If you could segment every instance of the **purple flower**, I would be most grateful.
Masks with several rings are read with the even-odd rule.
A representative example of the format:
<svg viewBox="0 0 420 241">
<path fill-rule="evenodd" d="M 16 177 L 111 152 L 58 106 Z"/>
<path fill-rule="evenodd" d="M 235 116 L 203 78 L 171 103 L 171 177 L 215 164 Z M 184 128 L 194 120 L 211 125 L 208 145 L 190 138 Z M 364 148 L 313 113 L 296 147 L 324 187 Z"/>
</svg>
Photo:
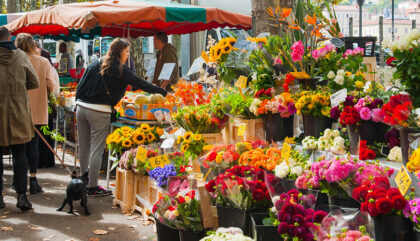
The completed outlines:
<svg viewBox="0 0 420 241">
<path fill-rule="evenodd" d="M 281 222 L 279 225 L 278 230 L 277 230 L 279 234 L 283 234 L 287 233 L 288 229 L 288 224 L 285 222 Z"/>
<path fill-rule="evenodd" d="M 340 116 L 340 111 L 338 106 L 334 106 L 336 107 L 331 108 L 330 112 L 331 118 L 336 119 L 338 119 Z"/>
<path fill-rule="evenodd" d="M 170 164 L 167 165 L 166 164 L 163 168 L 159 167 L 156 168 L 150 171 L 149 174 L 152 179 L 156 181 L 159 187 L 163 187 L 167 185 L 169 177 L 178 175 L 174 166 Z"/>
<path fill-rule="evenodd" d="M 291 115 L 295 114 L 297 110 L 294 103 L 289 103 L 288 106 L 288 111 L 290 115 Z"/>
<path fill-rule="evenodd" d="M 345 102 L 344 100 L 344 105 L 347 106 L 353 106 L 355 105 L 354 100 L 355 97 L 353 96 L 347 96 Z"/>
<path fill-rule="evenodd" d="M 383 103 L 383 100 L 379 99 L 376 99 L 372 101 L 369 106 L 370 109 L 373 109 L 382 107 Z"/>
</svg>

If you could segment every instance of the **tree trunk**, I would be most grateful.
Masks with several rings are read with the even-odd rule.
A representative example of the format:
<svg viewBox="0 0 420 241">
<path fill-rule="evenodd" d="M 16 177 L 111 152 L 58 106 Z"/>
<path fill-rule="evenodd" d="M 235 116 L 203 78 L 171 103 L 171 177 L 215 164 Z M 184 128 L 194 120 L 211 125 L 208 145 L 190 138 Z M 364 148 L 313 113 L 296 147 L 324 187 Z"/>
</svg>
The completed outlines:
<svg viewBox="0 0 420 241">
<path fill-rule="evenodd" d="M 255 19 L 255 36 L 261 33 L 268 32 L 272 33 L 270 34 L 275 34 L 276 32 L 275 28 L 271 27 L 270 27 L 269 23 L 271 23 L 271 20 L 269 20 L 269 16 L 266 10 L 270 6 L 274 8 L 278 6 L 283 7 L 292 7 L 293 3 L 293 0 L 251 0 L 252 4 L 252 15 Z"/>
<path fill-rule="evenodd" d="M 135 64 L 136 73 L 139 78 L 145 79 L 146 71 L 144 67 L 144 63 L 143 44 L 143 37 L 139 37 L 134 39 L 132 37 L 130 40 L 131 47 L 130 48 L 130 55 L 133 59 Z"/>
<path fill-rule="evenodd" d="M 15 13 L 17 11 L 17 7 L 16 0 L 7 0 L 7 13 Z"/>
</svg>

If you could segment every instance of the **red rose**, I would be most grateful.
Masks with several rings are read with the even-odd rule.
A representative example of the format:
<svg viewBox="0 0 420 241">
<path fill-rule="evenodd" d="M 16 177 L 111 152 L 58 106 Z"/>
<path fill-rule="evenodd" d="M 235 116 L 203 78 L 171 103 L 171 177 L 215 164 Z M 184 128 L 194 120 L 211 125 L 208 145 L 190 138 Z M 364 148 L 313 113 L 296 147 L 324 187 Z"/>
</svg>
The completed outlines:
<svg viewBox="0 0 420 241">
<path fill-rule="evenodd" d="M 158 208 L 156 204 L 155 204 L 152 209 L 152 212 L 155 213 L 156 213 Z"/>
<path fill-rule="evenodd" d="M 206 184 L 205 185 L 206 190 L 210 193 L 213 193 L 215 190 L 216 181 L 213 179 L 211 180 Z"/>
<path fill-rule="evenodd" d="M 392 203 L 395 209 L 400 210 L 404 209 L 406 206 L 408 202 L 407 201 L 402 195 L 397 195 L 392 198 Z"/>
<path fill-rule="evenodd" d="M 353 198 L 358 201 L 365 201 L 366 196 L 368 192 L 369 191 L 367 187 L 361 186 L 356 188 L 355 188 L 353 192 Z"/>
<path fill-rule="evenodd" d="M 265 193 L 260 189 L 255 189 L 252 194 L 253 199 L 257 201 L 257 202 L 260 201 L 264 200 L 265 196 Z"/>
<path fill-rule="evenodd" d="M 394 59 L 395 60 L 397 59 L 394 57 L 390 57 L 386 60 L 386 64 L 392 67 L 396 67 L 395 66 L 393 63 Z"/>
<path fill-rule="evenodd" d="M 390 186 L 389 179 L 385 177 L 375 177 L 373 181 L 377 187 L 377 188 L 381 188 L 380 187 L 387 189 L 386 190 L 390 189 Z"/>
<path fill-rule="evenodd" d="M 376 201 L 376 207 L 379 212 L 379 213 L 383 214 L 387 214 L 388 213 L 392 210 L 393 206 L 393 205 L 392 201 L 388 198 L 384 197 L 386 198 L 381 198 Z"/>
<path fill-rule="evenodd" d="M 368 206 L 368 210 L 370 215 L 373 217 L 377 216 L 379 213 L 378 209 L 376 207 L 375 203 L 369 203 Z"/>
<path fill-rule="evenodd" d="M 173 206 L 169 206 L 168 209 L 170 211 L 175 211 L 176 209 L 177 208 Z"/>
<path fill-rule="evenodd" d="M 210 161 L 214 161 L 216 159 L 217 155 L 217 153 L 216 152 L 213 152 L 209 153 L 206 159 L 206 160 Z"/>
<path fill-rule="evenodd" d="M 376 158 L 376 153 L 372 150 L 367 150 L 366 157 L 367 155 L 368 160 L 372 160 Z"/>
<path fill-rule="evenodd" d="M 285 82 L 287 84 L 291 84 L 295 79 L 295 77 L 289 73 L 286 75 Z"/>
<path fill-rule="evenodd" d="M 232 152 L 233 160 L 236 161 L 240 158 L 240 155 L 238 153 L 234 152 Z"/>
<path fill-rule="evenodd" d="M 284 90 L 284 92 L 285 92 L 289 93 L 290 91 L 288 84 L 287 85 L 286 83 L 282 85 L 282 86 Z"/>
<path fill-rule="evenodd" d="M 185 203 L 185 201 L 184 197 L 180 196 L 178 199 L 179 204 L 181 204 Z"/>
<path fill-rule="evenodd" d="M 364 212 L 369 212 L 368 206 L 368 202 L 364 202 L 362 203 L 361 204 L 361 211 Z"/>
<path fill-rule="evenodd" d="M 390 188 L 387 192 L 387 196 L 388 198 L 393 199 L 393 197 L 400 195 L 402 194 L 400 193 L 399 189 L 395 188 Z"/>
</svg>

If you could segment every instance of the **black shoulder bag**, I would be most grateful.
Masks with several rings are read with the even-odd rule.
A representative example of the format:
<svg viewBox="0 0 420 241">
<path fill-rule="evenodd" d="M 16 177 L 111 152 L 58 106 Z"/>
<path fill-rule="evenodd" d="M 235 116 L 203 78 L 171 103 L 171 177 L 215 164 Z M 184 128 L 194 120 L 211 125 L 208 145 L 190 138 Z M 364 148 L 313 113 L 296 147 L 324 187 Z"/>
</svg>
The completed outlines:
<svg viewBox="0 0 420 241">
<path fill-rule="evenodd" d="M 118 114 L 113 105 L 112 104 L 112 100 L 110 91 L 106 82 L 106 81 L 101 74 L 100 75 L 99 73 L 100 77 L 103 81 L 107 96 L 108 96 L 109 104 L 111 108 L 111 123 L 114 122 L 116 122 L 117 118 L 117 114 Z"/>
</svg>

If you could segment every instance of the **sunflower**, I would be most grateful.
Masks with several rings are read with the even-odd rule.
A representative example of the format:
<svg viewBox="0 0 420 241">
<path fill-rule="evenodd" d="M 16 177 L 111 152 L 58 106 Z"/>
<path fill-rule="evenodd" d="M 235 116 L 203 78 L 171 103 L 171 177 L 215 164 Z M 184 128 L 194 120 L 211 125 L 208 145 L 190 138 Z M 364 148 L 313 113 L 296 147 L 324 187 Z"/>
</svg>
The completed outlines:
<svg viewBox="0 0 420 241">
<path fill-rule="evenodd" d="M 193 140 L 198 142 L 199 141 L 203 140 L 202 139 L 202 136 L 200 134 L 196 134 L 193 136 Z"/>
<path fill-rule="evenodd" d="M 186 132 L 184 135 L 184 141 L 190 142 L 193 136 L 193 133 L 191 132 Z"/>
<path fill-rule="evenodd" d="M 132 136 L 133 132 L 134 131 L 122 131 L 122 133 L 123 137 L 130 138 Z"/>
<path fill-rule="evenodd" d="M 150 131 L 150 126 L 147 124 L 142 124 L 140 127 L 141 131 L 146 132 Z"/>
<path fill-rule="evenodd" d="M 222 53 L 222 49 L 220 49 L 220 47 L 216 45 L 216 46 L 213 47 L 213 56 L 216 61 L 219 60 L 220 56 L 221 58 Z"/>
<path fill-rule="evenodd" d="M 189 146 L 189 144 L 184 144 L 183 146 L 182 144 L 181 151 L 182 152 L 186 152 L 188 150 Z"/>
<path fill-rule="evenodd" d="M 182 136 L 178 136 L 177 139 L 177 144 L 181 144 L 183 137 Z"/>
<path fill-rule="evenodd" d="M 144 143 L 146 139 L 146 138 L 145 134 L 139 131 L 136 131 L 133 136 L 132 139 L 134 143 L 134 144 L 139 145 L 145 144 Z"/>
<path fill-rule="evenodd" d="M 232 46 L 230 45 L 225 45 L 224 47 L 223 45 L 222 52 L 223 53 L 230 53 L 232 50 Z"/>
<path fill-rule="evenodd" d="M 114 135 L 113 140 L 114 143 L 119 144 L 120 144 L 123 139 L 123 137 L 119 135 Z"/>
<path fill-rule="evenodd" d="M 126 132 L 133 131 L 132 128 L 131 128 L 127 126 L 124 126 L 119 129 L 123 132 Z"/>
<path fill-rule="evenodd" d="M 108 145 L 112 143 L 114 138 L 114 134 L 110 134 L 110 136 L 109 134 L 106 140 L 106 144 Z"/>
<path fill-rule="evenodd" d="M 124 139 L 122 142 L 122 146 L 126 148 L 130 148 L 132 145 L 132 141 L 129 139 Z"/>
<path fill-rule="evenodd" d="M 156 130 L 156 134 L 157 132 L 158 136 L 162 136 L 164 134 L 164 130 L 161 128 L 157 127 Z"/>
<path fill-rule="evenodd" d="M 150 143 L 156 140 L 156 138 L 154 134 L 152 133 L 147 133 L 146 137 L 147 135 L 147 141 Z"/>
</svg>

